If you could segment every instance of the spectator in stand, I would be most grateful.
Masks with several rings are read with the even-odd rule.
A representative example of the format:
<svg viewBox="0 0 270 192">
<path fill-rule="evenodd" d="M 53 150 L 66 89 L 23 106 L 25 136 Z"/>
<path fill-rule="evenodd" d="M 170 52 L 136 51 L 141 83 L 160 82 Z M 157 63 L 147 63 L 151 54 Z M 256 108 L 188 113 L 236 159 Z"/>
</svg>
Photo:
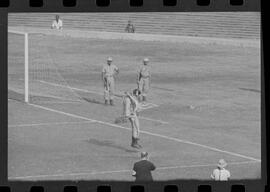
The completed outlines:
<svg viewBox="0 0 270 192">
<path fill-rule="evenodd" d="M 132 24 L 130 20 L 129 20 L 127 25 L 125 29 L 125 32 L 130 33 L 135 33 L 135 28 L 133 24 Z"/>
<path fill-rule="evenodd" d="M 216 169 L 214 169 L 212 175 L 211 173 L 211 178 L 216 181 L 228 181 L 230 177 L 230 172 L 224 168 L 228 165 L 227 164 L 226 161 L 224 159 L 220 159 Z"/>
<path fill-rule="evenodd" d="M 63 28 L 63 23 L 58 14 L 57 16 L 56 14 L 55 19 L 52 23 L 51 27 L 52 29 L 56 29 L 59 30 Z"/>
<path fill-rule="evenodd" d="M 141 160 L 137 162 L 134 164 L 133 169 L 132 176 L 134 176 L 136 178 L 135 181 L 153 181 L 153 180 L 152 176 L 151 171 L 155 170 L 156 168 L 154 164 L 148 160 L 148 153 L 146 152 L 141 152 Z"/>
</svg>

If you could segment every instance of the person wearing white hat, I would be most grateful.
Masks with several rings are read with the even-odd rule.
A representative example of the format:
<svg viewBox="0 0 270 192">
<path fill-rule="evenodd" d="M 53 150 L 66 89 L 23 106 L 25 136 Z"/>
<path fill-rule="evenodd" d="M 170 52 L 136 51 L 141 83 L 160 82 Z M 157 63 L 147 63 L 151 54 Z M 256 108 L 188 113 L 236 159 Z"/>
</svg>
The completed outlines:
<svg viewBox="0 0 270 192">
<path fill-rule="evenodd" d="M 231 176 L 229 171 L 226 169 L 225 168 L 227 165 L 226 161 L 224 159 L 220 159 L 218 163 L 217 168 L 213 170 L 213 173 L 211 174 L 211 178 L 216 181 L 228 181 L 230 177 Z"/>
<path fill-rule="evenodd" d="M 110 101 L 110 105 L 114 105 L 113 98 L 114 100 L 115 84 L 115 74 L 116 76 L 119 72 L 119 68 L 112 64 L 112 60 L 113 61 L 111 57 L 108 57 L 107 61 L 107 65 L 103 66 L 102 73 L 102 79 L 104 83 L 104 97 L 106 106 Z"/>
<path fill-rule="evenodd" d="M 148 64 L 149 63 L 149 59 L 148 58 L 144 58 L 143 63 L 143 65 L 141 65 L 138 71 L 137 80 L 138 89 L 139 89 L 142 95 L 142 98 L 139 100 L 142 100 L 144 103 L 146 100 L 146 99 L 150 86 L 150 79 L 151 77 L 150 68 Z"/>
</svg>

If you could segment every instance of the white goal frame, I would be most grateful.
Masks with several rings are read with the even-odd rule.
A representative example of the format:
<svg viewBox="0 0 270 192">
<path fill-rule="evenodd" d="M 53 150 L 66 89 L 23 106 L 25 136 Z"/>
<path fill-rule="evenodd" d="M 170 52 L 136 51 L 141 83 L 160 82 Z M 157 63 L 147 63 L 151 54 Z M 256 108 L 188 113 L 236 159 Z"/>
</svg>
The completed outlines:
<svg viewBox="0 0 270 192">
<path fill-rule="evenodd" d="M 17 31 L 13 30 L 8 30 L 8 34 L 9 33 L 19 34 L 24 36 L 24 101 L 27 103 L 29 103 L 29 44 L 28 33 L 26 32 Z"/>
</svg>

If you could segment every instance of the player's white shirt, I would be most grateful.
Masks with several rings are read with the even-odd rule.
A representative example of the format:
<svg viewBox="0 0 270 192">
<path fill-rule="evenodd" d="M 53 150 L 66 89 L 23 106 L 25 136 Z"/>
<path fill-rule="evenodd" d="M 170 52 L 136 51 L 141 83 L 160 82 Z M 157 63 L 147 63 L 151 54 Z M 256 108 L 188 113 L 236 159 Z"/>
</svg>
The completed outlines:
<svg viewBox="0 0 270 192">
<path fill-rule="evenodd" d="M 224 169 L 220 169 L 216 168 L 218 169 L 214 169 L 212 175 L 211 173 L 211 178 L 215 180 L 216 181 L 228 181 L 228 180 L 230 177 L 230 172 L 228 170 Z"/>
<path fill-rule="evenodd" d="M 55 19 L 52 23 L 52 28 L 55 29 L 62 29 L 63 25 L 62 19 L 61 21 L 59 18 L 58 23 Z"/>
<path fill-rule="evenodd" d="M 141 107 L 138 101 L 134 98 L 135 103 L 132 101 L 131 100 L 129 97 L 125 96 L 123 101 L 124 109 L 123 108 L 124 112 L 124 116 L 129 117 L 136 116 L 136 112 L 139 112 L 141 108 Z M 136 111 L 135 109 L 136 107 Z"/>
<path fill-rule="evenodd" d="M 144 78 L 150 77 L 150 66 L 146 65 L 141 65 L 138 72 L 140 74 L 142 74 L 140 75 Z"/>
<path fill-rule="evenodd" d="M 112 64 L 110 65 L 106 64 L 108 65 L 104 65 L 102 71 L 105 77 L 113 77 L 115 74 L 119 69 L 114 65 Z"/>
</svg>

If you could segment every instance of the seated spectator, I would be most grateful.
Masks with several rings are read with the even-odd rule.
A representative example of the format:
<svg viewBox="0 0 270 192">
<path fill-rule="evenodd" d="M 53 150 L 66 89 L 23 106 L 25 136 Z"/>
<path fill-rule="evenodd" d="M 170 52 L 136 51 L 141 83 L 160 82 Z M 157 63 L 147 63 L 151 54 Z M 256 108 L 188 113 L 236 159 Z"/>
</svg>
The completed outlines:
<svg viewBox="0 0 270 192">
<path fill-rule="evenodd" d="M 141 152 L 141 160 L 135 163 L 133 167 L 132 177 L 133 175 L 136 178 L 135 181 L 153 181 L 153 180 L 152 176 L 151 171 L 155 170 L 156 168 L 154 164 L 148 160 L 148 153 L 146 152 Z"/>
<path fill-rule="evenodd" d="M 228 165 L 227 164 L 226 161 L 224 159 L 220 159 L 216 169 L 214 169 L 212 175 L 211 173 L 211 178 L 216 181 L 228 181 L 230 177 L 230 172 L 224 168 Z"/>
<path fill-rule="evenodd" d="M 52 23 L 52 24 L 51 28 L 54 29 L 58 29 L 58 30 L 63 28 L 63 23 L 58 14 L 57 16 L 56 14 L 55 19 Z"/>
<path fill-rule="evenodd" d="M 130 33 L 135 33 L 135 28 L 133 24 L 132 24 L 130 20 L 129 20 L 127 25 L 125 29 L 125 32 Z"/>
</svg>

